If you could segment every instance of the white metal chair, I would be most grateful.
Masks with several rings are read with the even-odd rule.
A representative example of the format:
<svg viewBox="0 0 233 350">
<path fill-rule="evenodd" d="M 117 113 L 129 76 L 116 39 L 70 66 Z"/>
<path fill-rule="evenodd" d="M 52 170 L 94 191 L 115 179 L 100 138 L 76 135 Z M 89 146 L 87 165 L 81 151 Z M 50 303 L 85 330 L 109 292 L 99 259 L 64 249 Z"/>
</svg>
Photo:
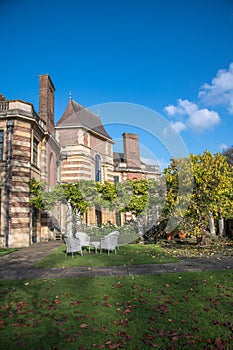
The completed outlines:
<svg viewBox="0 0 233 350">
<path fill-rule="evenodd" d="M 66 246 L 66 257 L 69 254 L 71 254 L 73 259 L 73 254 L 77 252 L 80 252 L 81 255 L 83 255 L 82 252 L 82 247 L 79 240 L 73 237 L 67 237 L 67 235 L 64 239 Z"/>
<path fill-rule="evenodd" d="M 89 249 L 89 254 L 90 252 L 90 236 L 84 232 L 79 231 L 77 232 L 76 233 L 76 238 L 79 239 L 81 246 L 82 247 L 88 247 Z"/>
<path fill-rule="evenodd" d="M 118 238 L 119 232 L 117 231 L 115 231 L 111 233 L 102 238 L 101 239 L 101 253 L 103 249 L 104 250 L 107 250 L 109 256 L 109 251 L 115 251 L 115 255 L 116 253 L 116 249 L 118 245 Z"/>
</svg>

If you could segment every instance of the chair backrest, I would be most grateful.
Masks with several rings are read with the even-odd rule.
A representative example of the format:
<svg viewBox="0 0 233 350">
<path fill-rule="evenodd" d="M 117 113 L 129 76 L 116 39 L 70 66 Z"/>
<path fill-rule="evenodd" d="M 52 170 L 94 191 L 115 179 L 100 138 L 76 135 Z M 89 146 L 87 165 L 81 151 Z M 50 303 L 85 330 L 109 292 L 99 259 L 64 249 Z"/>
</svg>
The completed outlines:
<svg viewBox="0 0 233 350">
<path fill-rule="evenodd" d="M 67 253 L 71 253 L 80 251 L 82 250 L 81 247 L 80 241 L 78 239 L 71 237 L 64 237 L 65 245 L 66 243 Z"/>
<path fill-rule="evenodd" d="M 90 236 L 89 236 L 84 232 L 79 231 L 77 232 L 76 233 L 76 239 L 77 237 L 80 241 L 81 245 L 85 244 L 89 245 L 90 243 Z"/>
<path fill-rule="evenodd" d="M 114 231 L 110 233 L 106 236 L 116 235 L 119 236 L 119 231 Z"/>
<path fill-rule="evenodd" d="M 117 242 L 118 238 L 118 234 L 113 232 L 111 233 L 106 236 L 102 238 L 101 239 L 101 248 L 105 249 L 114 250 L 116 249 L 118 243 Z"/>
<path fill-rule="evenodd" d="M 64 239 L 64 241 L 66 245 L 66 251 L 69 252 L 69 242 L 68 237 L 65 236 Z"/>
</svg>

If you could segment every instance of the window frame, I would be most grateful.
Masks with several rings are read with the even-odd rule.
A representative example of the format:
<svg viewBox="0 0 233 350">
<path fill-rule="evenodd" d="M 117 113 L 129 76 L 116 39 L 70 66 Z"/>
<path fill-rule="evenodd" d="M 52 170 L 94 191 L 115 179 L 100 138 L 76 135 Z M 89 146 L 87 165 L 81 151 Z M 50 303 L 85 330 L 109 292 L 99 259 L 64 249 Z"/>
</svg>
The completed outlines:
<svg viewBox="0 0 233 350">
<path fill-rule="evenodd" d="M 0 161 L 2 161 L 4 157 L 3 158 L 4 148 L 4 130 L 0 130 Z"/>
<path fill-rule="evenodd" d="M 101 158 L 98 153 L 97 155 L 96 153 L 95 158 L 95 182 L 101 182 L 102 180 L 102 171 L 101 162 Z"/>
<path fill-rule="evenodd" d="M 32 164 L 37 167 L 38 167 L 39 163 L 39 142 L 37 138 L 33 137 L 32 158 Z M 36 144 L 36 148 L 35 146 Z"/>
</svg>

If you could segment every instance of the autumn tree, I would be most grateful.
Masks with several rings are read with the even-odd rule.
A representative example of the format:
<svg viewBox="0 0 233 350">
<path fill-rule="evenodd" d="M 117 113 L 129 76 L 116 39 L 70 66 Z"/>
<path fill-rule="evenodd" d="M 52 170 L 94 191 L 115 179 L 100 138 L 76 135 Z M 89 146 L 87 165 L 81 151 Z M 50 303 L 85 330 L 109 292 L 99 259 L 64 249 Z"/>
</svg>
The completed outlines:
<svg viewBox="0 0 233 350">
<path fill-rule="evenodd" d="M 218 220 L 219 224 L 219 230 L 220 236 L 223 232 L 223 218 L 232 216 L 232 169 L 227 162 L 225 157 L 218 153 L 214 155 L 209 151 L 205 151 L 203 155 L 190 155 L 189 159 L 173 159 L 169 167 L 165 169 L 166 182 L 167 186 L 166 197 L 166 201 L 163 212 L 166 217 L 174 224 L 192 227 L 195 234 L 200 234 L 204 229 L 208 228 L 213 236 L 215 235 L 215 225 Z M 185 175 L 188 170 L 189 176 Z"/>
<path fill-rule="evenodd" d="M 209 228 L 210 232 L 214 237 L 215 234 L 215 224 L 217 220 L 219 223 L 219 232 L 221 236 L 223 232 L 223 219 L 232 215 L 232 170 L 223 155 L 219 153 L 213 155 L 208 150 L 202 155 L 190 155 L 193 166 L 194 182 L 194 190 L 190 210 L 194 223 L 204 226 Z"/>
</svg>

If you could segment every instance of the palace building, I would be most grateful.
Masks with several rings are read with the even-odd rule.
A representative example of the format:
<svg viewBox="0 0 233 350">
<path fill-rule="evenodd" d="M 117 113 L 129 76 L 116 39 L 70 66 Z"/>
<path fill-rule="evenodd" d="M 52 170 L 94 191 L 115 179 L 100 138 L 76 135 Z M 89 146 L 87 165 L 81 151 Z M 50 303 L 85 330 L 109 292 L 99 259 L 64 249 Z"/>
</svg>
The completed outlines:
<svg viewBox="0 0 233 350">
<path fill-rule="evenodd" d="M 56 239 L 56 232 L 65 233 L 66 228 L 64 211 L 61 205 L 57 205 L 52 212 L 42 211 L 34 209 L 29 205 L 30 194 L 29 189 L 29 183 L 32 178 L 45 182 L 48 190 L 59 183 L 73 183 L 82 179 L 87 180 L 116 182 L 128 179 L 138 179 L 159 178 L 158 166 L 141 163 L 139 146 L 138 135 L 125 132 L 123 136 L 124 153 L 113 153 L 113 147 L 114 141 L 104 127 L 99 117 L 70 98 L 67 106 L 61 118 L 55 124 L 54 107 L 54 96 L 55 88 L 48 74 L 39 76 L 40 81 L 39 102 L 39 112 L 37 113 L 31 103 L 19 100 L 9 100 L 0 93 L 0 243 L 0 247 L 19 247 L 28 246 L 34 243 Z M 116 222 L 116 218 L 110 213 L 101 213 L 94 207 L 86 216 L 86 225 L 99 224 L 109 221 Z"/>
</svg>

